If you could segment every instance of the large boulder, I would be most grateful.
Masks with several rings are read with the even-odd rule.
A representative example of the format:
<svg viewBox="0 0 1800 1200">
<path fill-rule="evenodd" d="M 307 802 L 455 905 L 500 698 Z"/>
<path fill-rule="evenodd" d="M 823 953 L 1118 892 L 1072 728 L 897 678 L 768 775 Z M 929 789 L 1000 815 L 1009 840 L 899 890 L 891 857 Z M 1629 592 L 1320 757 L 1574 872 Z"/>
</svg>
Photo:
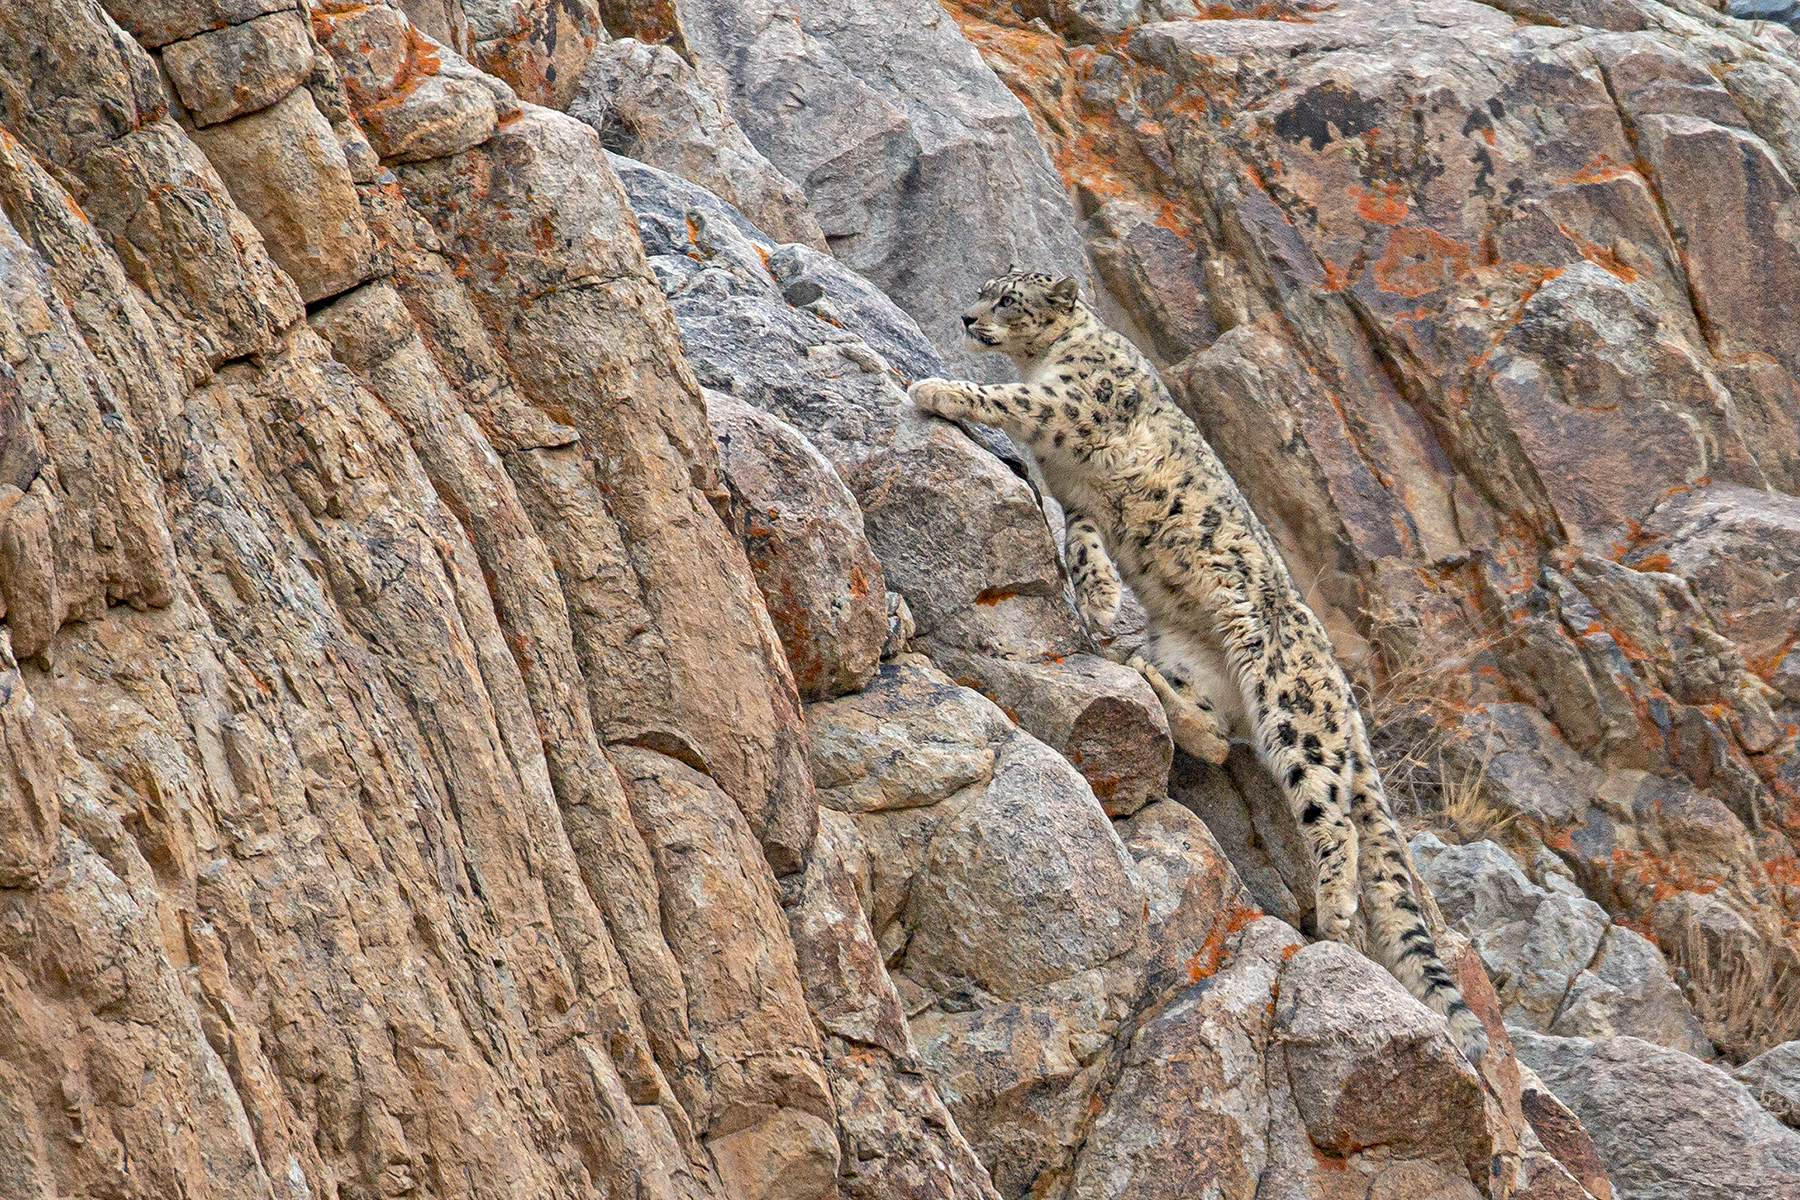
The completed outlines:
<svg viewBox="0 0 1800 1200">
<path fill-rule="evenodd" d="M 1564 882 L 1556 891 L 1535 884 L 1504 849 L 1490 840 L 1450 847 L 1428 832 L 1413 838 L 1414 860 L 1452 927 L 1471 937 L 1501 998 L 1506 1023 L 1540 1032 L 1595 1038 L 1629 1034 L 1710 1060 L 1716 1052 L 1655 945 L 1633 930 L 1613 923 L 1605 910 Z"/>
<path fill-rule="evenodd" d="M 1514 1035 L 1515 1052 L 1578 1117 L 1591 1136 L 1618 1200 L 1736 1200 L 1741 1197 L 1784 1194 L 1800 1183 L 1800 1133 L 1787 1129 L 1757 1103 L 1748 1088 L 1722 1071 L 1687 1055 L 1627 1036 L 1602 1039 L 1560 1038 L 1522 1032 Z"/>
<path fill-rule="evenodd" d="M 726 0 L 689 0 L 681 5 L 690 45 L 752 142 L 805 192 L 834 256 L 874 281 L 918 322 L 960 374 L 992 379 L 1011 373 L 1005 360 L 977 359 L 965 349 L 959 317 L 983 282 L 1011 266 L 1084 275 L 1085 257 L 1070 200 L 1035 134 L 1030 117 L 934 0 L 858 5 L 809 0 L 796 4 Z"/>
<path fill-rule="evenodd" d="M 1746 1085 L 1758 1102 L 1773 1115 L 1791 1127 L 1800 1128 L 1800 1042 L 1791 1041 L 1782 1044 L 1749 1061 L 1733 1072 L 1733 1078 Z"/>
<path fill-rule="evenodd" d="M 709 424 L 719 445 L 721 475 L 730 491 L 749 562 L 778 633 L 803 701 L 817 701 L 861 689 L 874 673 L 889 631 L 883 570 L 864 537 L 862 515 L 855 500 L 828 463 L 799 432 L 780 419 L 720 393 L 708 391 L 706 397 Z"/>
<path fill-rule="evenodd" d="M 701 187 L 740 210 L 753 223 L 781 243 L 803 243 L 823 251 L 825 240 L 802 192 L 763 156 L 685 58 L 667 45 L 648 45 L 630 37 L 595 46 L 568 112 L 596 128 L 608 150 L 665 170 Z"/>
</svg>

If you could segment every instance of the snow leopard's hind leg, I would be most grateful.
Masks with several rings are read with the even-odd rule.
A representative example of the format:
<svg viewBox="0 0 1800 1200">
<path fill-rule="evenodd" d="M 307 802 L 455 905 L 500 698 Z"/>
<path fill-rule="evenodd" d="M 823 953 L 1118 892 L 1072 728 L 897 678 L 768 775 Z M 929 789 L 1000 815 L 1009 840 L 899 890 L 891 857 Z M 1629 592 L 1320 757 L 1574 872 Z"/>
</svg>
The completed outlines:
<svg viewBox="0 0 1800 1200">
<path fill-rule="evenodd" d="M 1125 665 L 1139 672 L 1149 684 L 1163 707 L 1175 745 L 1194 757 L 1216 764 L 1225 762 L 1230 753 L 1229 729 L 1215 714 L 1201 706 L 1194 696 L 1191 685 L 1181 684 L 1180 689 L 1140 654 L 1130 656 Z"/>
<path fill-rule="evenodd" d="M 1489 1038 L 1479 1018 L 1469 1007 L 1441 957 L 1414 892 L 1409 852 L 1388 808 L 1378 774 L 1365 752 L 1351 751 L 1354 774 L 1351 809 L 1359 831 L 1359 868 L 1367 927 L 1375 957 L 1417 998 L 1446 1019 L 1459 1050 L 1473 1064 L 1486 1054 Z"/>
</svg>

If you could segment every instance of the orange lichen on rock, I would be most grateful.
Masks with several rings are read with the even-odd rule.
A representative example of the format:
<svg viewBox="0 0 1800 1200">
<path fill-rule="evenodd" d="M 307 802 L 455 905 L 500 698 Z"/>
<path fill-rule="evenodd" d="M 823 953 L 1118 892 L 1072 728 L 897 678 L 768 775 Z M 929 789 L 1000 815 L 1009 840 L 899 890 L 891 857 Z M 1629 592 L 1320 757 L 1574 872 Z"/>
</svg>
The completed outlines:
<svg viewBox="0 0 1800 1200">
<path fill-rule="evenodd" d="M 1229 938 L 1265 913 L 1259 908 L 1234 902 L 1228 906 L 1222 920 L 1215 921 L 1202 944 L 1184 963 L 1190 983 L 1197 983 L 1217 973 L 1228 957 L 1227 944 Z"/>
<path fill-rule="evenodd" d="M 1384 291 L 1413 298 L 1450 286 L 1470 273 L 1472 255 L 1469 247 L 1429 229 L 1416 227 L 1398 227 L 1389 235 L 1385 251 L 1372 267 L 1378 286 Z"/>
<path fill-rule="evenodd" d="M 1562 181 L 1568 183 L 1585 183 L 1602 182 L 1627 176 L 1637 174 L 1635 168 L 1619 163 L 1602 152 L 1573 175 Z"/>
<path fill-rule="evenodd" d="M 1347 191 L 1356 201 L 1356 212 L 1366 220 L 1386 225 L 1396 225 L 1408 215 L 1409 207 L 1403 196 L 1404 189 L 1397 183 L 1382 184 L 1379 191 L 1359 185 L 1351 185 Z"/>
</svg>

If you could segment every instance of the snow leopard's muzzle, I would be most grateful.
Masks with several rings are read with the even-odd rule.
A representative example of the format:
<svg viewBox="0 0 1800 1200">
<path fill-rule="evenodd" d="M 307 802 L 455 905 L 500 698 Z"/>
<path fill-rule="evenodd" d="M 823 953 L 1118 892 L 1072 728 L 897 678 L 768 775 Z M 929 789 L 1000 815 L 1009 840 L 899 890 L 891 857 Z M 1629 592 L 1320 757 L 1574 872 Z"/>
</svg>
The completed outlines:
<svg viewBox="0 0 1800 1200">
<path fill-rule="evenodd" d="M 1002 346 L 1010 330 L 1004 323 L 996 322 L 984 307 L 966 312 L 962 317 L 967 347 L 976 351 L 994 350 Z"/>
</svg>

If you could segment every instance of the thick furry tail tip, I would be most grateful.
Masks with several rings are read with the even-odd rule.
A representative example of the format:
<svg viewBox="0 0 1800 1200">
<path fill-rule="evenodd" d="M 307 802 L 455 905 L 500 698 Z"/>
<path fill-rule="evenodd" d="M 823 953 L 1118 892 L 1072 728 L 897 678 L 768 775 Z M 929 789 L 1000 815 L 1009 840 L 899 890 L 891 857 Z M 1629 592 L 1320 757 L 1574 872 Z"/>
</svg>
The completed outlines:
<svg viewBox="0 0 1800 1200">
<path fill-rule="evenodd" d="M 1452 1036 L 1459 1050 L 1472 1065 L 1478 1065 L 1489 1049 L 1489 1037 L 1479 1017 L 1464 1003 L 1459 1002 L 1448 1015 L 1448 1022 Z"/>
</svg>

